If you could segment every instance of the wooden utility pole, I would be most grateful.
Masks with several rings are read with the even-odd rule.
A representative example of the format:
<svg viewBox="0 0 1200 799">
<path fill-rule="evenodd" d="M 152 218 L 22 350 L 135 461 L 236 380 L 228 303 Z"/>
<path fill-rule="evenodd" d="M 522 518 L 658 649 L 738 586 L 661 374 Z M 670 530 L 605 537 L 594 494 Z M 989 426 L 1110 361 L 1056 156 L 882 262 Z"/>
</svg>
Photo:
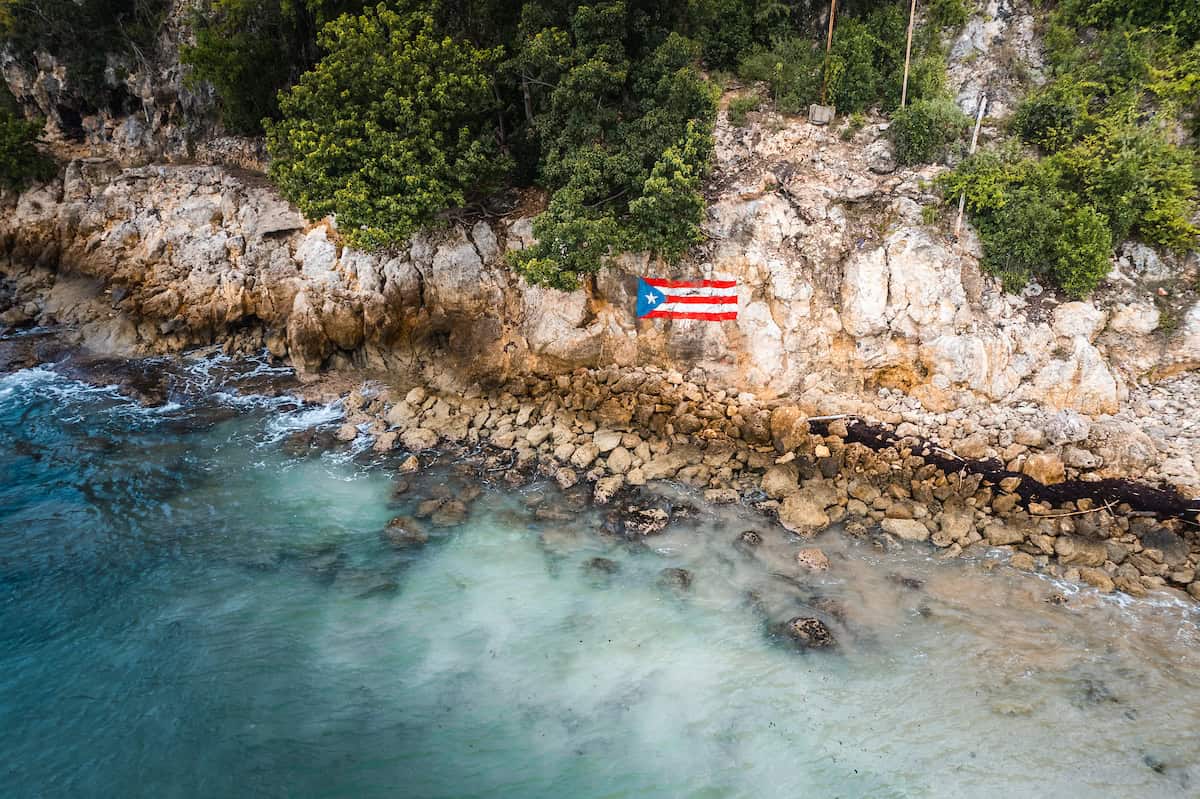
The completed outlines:
<svg viewBox="0 0 1200 799">
<path fill-rule="evenodd" d="M 969 148 L 968 155 L 972 155 L 975 153 L 982 120 L 986 106 L 987 99 L 985 94 L 981 94 L 979 104 L 976 121 L 971 141 Z M 965 206 L 965 190 L 960 196 L 958 211 L 953 233 L 954 238 L 957 239 L 959 235 L 964 214 Z"/>
<path fill-rule="evenodd" d="M 911 49 L 914 26 L 916 0 L 911 0 L 910 11 L 910 15 L 908 24 L 906 50 L 902 88 L 901 108 L 906 107 L 907 86 L 910 67 Z"/>
<path fill-rule="evenodd" d="M 836 4 L 837 0 L 831 0 L 829 16 L 826 53 L 823 70 L 823 77 L 820 102 L 823 107 L 826 103 L 826 93 L 828 78 L 828 70 L 836 10 Z"/>
</svg>

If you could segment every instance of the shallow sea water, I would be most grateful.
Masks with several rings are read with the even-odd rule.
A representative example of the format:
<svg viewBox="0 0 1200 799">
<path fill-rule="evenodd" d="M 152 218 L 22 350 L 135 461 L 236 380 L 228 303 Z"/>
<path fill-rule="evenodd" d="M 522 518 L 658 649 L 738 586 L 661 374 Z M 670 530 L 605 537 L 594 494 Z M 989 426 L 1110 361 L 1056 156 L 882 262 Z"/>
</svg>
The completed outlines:
<svg viewBox="0 0 1200 799">
<path fill-rule="evenodd" d="M 427 547 L 397 552 L 379 534 L 385 523 L 433 492 L 460 493 L 470 485 L 450 461 L 413 480 L 409 491 L 394 500 L 392 472 L 358 448 L 323 453 L 287 446 L 295 430 L 339 423 L 340 409 L 249 396 L 230 372 L 231 388 L 216 389 L 212 376 L 228 362 L 195 361 L 175 402 L 153 410 L 41 368 L 0 376 L 0 793 L 7 797 L 723 797 L 1200 796 L 1200 613 L 1166 596 L 1134 602 L 1017 573 L 991 558 L 938 563 L 925 545 L 887 551 L 829 530 L 815 541 L 833 561 L 828 573 L 803 574 L 793 561 L 800 544 L 747 508 L 705 508 L 683 491 L 674 495 L 699 511 L 641 547 L 605 538 L 598 513 L 587 509 L 565 521 L 539 521 L 536 509 L 565 507 L 572 500 L 545 483 L 515 491 L 487 485 L 461 526 L 433 529 Z M 818 615 L 839 639 L 835 650 L 798 652 L 767 635 L 769 624 L 797 615 Z M 759 529 L 767 542 L 752 555 L 731 546 L 741 529 Z M 661 585 L 660 570 L 683 567 L 694 575 L 687 591 Z M 620 565 L 611 576 L 585 567 L 596 556 Z M 1046 601 L 1055 592 L 1071 595 L 1065 606 Z"/>
</svg>

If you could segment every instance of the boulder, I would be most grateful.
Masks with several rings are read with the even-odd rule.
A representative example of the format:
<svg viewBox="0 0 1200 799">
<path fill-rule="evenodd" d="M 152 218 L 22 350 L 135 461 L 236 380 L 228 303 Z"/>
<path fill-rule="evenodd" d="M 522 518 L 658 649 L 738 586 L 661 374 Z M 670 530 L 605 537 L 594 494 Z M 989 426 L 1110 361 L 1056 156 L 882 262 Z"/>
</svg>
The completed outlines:
<svg viewBox="0 0 1200 799">
<path fill-rule="evenodd" d="M 599 454 L 608 453 L 616 449 L 621 443 L 622 434 L 611 430 L 597 430 L 593 435 L 593 442 Z"/>
<path fill-rule="evenodd" d="M 897 161 L 893 145 L 887 138 L 880 138 L 866 147 L 863 151 L 863 157 L 868 169 L 875 174 L 889 174 L 895 171 L 897 167 Z"/>
<path fill-rule="evenodd" d="M 1163 527 L 1156 527 L 1141 536 L 1143 547 L 1161 551 L 1163 556 L 1163 562 L 1171 566 L 1179 566 L 1185 563 L 1189 554 L 1189 547 L 1187 542 L 1177 534 Z"/>
<path fill-rule="evenodd" d="M 990 546 L 1005 546 L 1019 544 L 1025 540 L 1025 532 L 1017 527 L 997 522 L 992 522 L 985 527 L 983 533 L 985 539 Z"/>
<path fill-rule="evenodd" d="M 767 469 L 762 478 L 761 485 L 763 492 L 773 499 L 782 499 L 799 491 L 799 481 L 798 470 L 794 464 L 788 463 L 774 465 Z"/>
<path fill-rule="evenodd" d="M 1045 425 L 1045 433 L 1051 444 L 1058 446 L 1085 441 L 1089 437 L 1091 430 L 1091 425 L 1088 419 L 1073 410 L 1066 409 L 1058 412 L 1048 419 Z"/>
<path fill-rule="evenodd" d="M 1047 485 L 1063 482 L 1065 478 L 1065 467 L 1063 461 L 1055 454 L 1047 452 L 1034 454 L 1027 459 L 1022 468 L 1023 473 L 1042 484 Z"/>
<path fill-rule="evenodd" d="M 797 552 L 795 558 L 798 565 L 802 568 L 812 571 L 823 571 L 829 568 L 830 562 L 828 556 L 821 550 L 817 548 L 804 548 Z"/>
<path fill-rule="evenodd" d="M 618 491 L 623 487 L 624 481 L 624 476 L 618 474 L 597 480 L 594 488 L 593 497 L 594 504 L 603 505 L 611 501 Z"/>
<path fill-rule="evenodd" d="M 783 502 L 778 512 L 779 521 L 785 529 L 802 536 L 809 537 L 819 532 L 829 525 L 830 519 L 821 505 L 813 501 L 810 497 L 799 494 L 791 494 Z"/>
<path fill-rule="evenodd" d="M 912 519 L 903 519 L 887 518 L 882 521 L 881 526 L 884 531 L 904 540 L 917 541 L 927 541 L 930 536 L 930 530 L 922 523 Z"/>
<path fill-rule="evenodd" d="M 1094 340 L 1103 328 L 1107 320 L 1107 313 L 1088 302 L 1068 302 L 1057 307 L 1053 314 L 1052 328 L 1057 335 L 1071 338 L 1082 337 L 1090 341 Z"/>
<path fill-rule="evenodd" d="M 1113 591 L 1115 587 L 1113 579 L 1102 569 L 1093 567 L 1084 566 L 1079 569 L 1080 579 L 1084 582 L 1095 587 L 1105 593 L 1109 593 Z"/>
<path fill-rule="evenodd" d="M 412 428 L 403 432 L 400 437 L 400 441 L 403 446 L 410 451 L 415 452 L 434 448 L 438 442 L 438 435 L 434 431 L 424 428 Z"/>
<path fill-rule="evenodd" d="M 799 648 L 804 649 L 828 648 L 836 645 L 836 640 L 829 628 L 821 620 L 811 617 L 797 616 L 778 626 L 777 633 L 789 640 Z"/>
<path fill-rule="evenodd" d="M 811 436 L 806 415 L 798 406 L 786 405 L 775 409 L 772 413 L 770 419 L 770 432 L 773 444 L 779 453 L 788 453 L 807 445 Z"/>
<path fill-rule="evenodd" d="M 1073 535 L 1064 535 L 1058 537 L 1055 543 L 1055 551 L 1061 563 L 1068 565 L 1095 567 L 1102 566 L 1107 559 L 1107 549 L 1103 541 L 1088 539 Z"/>
<path fill-rule="evenodd" d="M 629 450 L 622 446 L 617 446 L 608 455 L 606 460 L 608 469 L 614 474 L 624 474 L 628 472 L 632 465 L 633 457 Z"/>
</svg>

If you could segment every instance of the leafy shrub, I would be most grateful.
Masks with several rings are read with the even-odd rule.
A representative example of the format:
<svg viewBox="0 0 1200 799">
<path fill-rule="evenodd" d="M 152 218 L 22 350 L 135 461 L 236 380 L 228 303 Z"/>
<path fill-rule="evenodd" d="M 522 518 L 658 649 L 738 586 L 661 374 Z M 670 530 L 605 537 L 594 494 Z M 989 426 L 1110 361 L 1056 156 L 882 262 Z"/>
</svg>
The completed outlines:
<svg viewBox="0 0 1200 799">
<path fill-rule="evenodd" d="M 931 23 L 939 28 L 959 28 L 968 20 L 969 12 L 965 0 L 933 0 L 926 8 L 926 13 Z"/>
<path fill-rule="evenodd" d="M 1086 84 L 1081 84 L 1069 78 L 1064 78 L 1027 97 L 1018 109 L 1013 121 L 1014 127 L 1025 141 L 1036 144 L 1051 152 L 1056 151 L 1076 141 L 1090 121 L 1088 109 L 1091 92 Z"/>
<path fill-rule="evenodd" d="M 1197 192 L 1195 154 L 1167 140 L 1165 133 L 1153 124 L 1139 127 L 1134 111 L 1130 109 L 1123 113 L 1109 115 L 1098 121 L 1096 130 L 1071 147 L 1056 153 L 1051 160 L 1063 176 L 1065 185 L 1081 194 L 1095 208 L 1103 210 L 1109 220 L 1114 241 L 1121 241 L 1133 234 L 1152 244 L 1183 250 L 1193 247 L 1200 232 L 1189 220 L 1194 211 Z"/>
<path fill-rule="evenodd" d="M 1159 132 L 1106 120 L 1096 133 L 1046 159 L 1018 158 L 1014 152 L 978 154 L 939 180 L 949 199 L 963 191 L 984 244 L 985 266 L 1002 277 L 1007 288 L 1018 288 L 1032 275 L 1043 276 L 1073 296 L 1082 296 L 1094 288 L 1107 272 L 1113 246 L 1132 233 L 1153 244 L 1185 249 L 1194 246 L 1200 232 L 1190 221 L 1197 198 L 1192 155 L 1166 141 Z"/>
<path fill-rule="evenodd" d="M 208 0 L 196 12 L 193 20 L 196 42 L 181 49 L 181 62 L 192 68 L 189 78 L 190 83 L 208 82 L 214 87 L 221 102 L 222 121 L 233 131 L 250 135 L 262 132 L 262 120 L 279 116 L 277 93 L 287 88 L 318 59 L 317 32 L 324 23 L 344 13 L 357 13 L 363 5 L 359 0 L 309 0 L 301 4 L 287 0 Z"/>
<path fill-rule="evenodd" d="M 42 122 L 28 121 L 7 110 L 0 110 L 0 185 L 8 189 L 21 189 L 33 181 L 50 179 L 56 171 L 53 161 L 38 150 L 36 143 L 42 129 Z"/>
<path fill-rule="evenodd" d="M 483 189 L 500 176 L 507 165 L 490 134 L 494 101 L 489 74 L 499 54 L 436 35 L 429 16 L 396 13 L 383 6 L 359 16 L 344 16 L 324 28 L 318 41 L 328 54 L 289 92 L 280 97 L 281 120 L 267 125 L 267 146 L 272 159 L 270 172 L 282 192 L 311 217 L 335 214 L 346 239 L 357 246 L 376 247 L 397 243 L 448 207 L 462 206 L 471 193 Z"/>
<path fill-rule="evenodd" d="M 1053 166 L 1030 160 L 1006 164 L 996 154 L 986 153 L 964 162 L 963 166 L 942 181 L 949 198 L 964 189 L 984 246 L 983 267 L 1000 277 L 1006 290 L 1017 291 L 1035 276 L 1058 286 L 1073 297 L 1085 297 L 1102 281 L 1110 269 L 1113 244 L 1106 217 L 1090 205 L 1080 203 L 1081 197 L 1059 187 L 1060 178 Z"/>
<path fill-rule="evenodd" d="M 756 50 L 745 57 L 739 67 L 739 76 L 744 80 L 763 81 L 768 84 L 775 109 L 782 113 L 798 113 L 819 98 L 823 56 L 815 41 L 806 38 L 790 37 L 776 41 L 771 49 Z"/>
<path fill-rule="evenodd" d="M 949 98 L 919 100 L 893 114 L 889 132 L 893 142 L 898 163 L 905 165 L 933 162 L 944 158 L 949 146 L 960 139 L 965 130 L 971 125 L 970 121 Z"/>
<path fill-rule="evenodd" d="M 757 94 L 751 93 L 737 96 L 731 99 L 728 106 L 728 117 L 730 124 L 736 127 L 744 127 L 747 123 L 747 116 L 749 112 L 756 110 L 760 107 L 761 100 Z"/>
<path fill-rule="evenodd" d="M 631 58 L 636 52 L 623 24 L 624 5 L 613 4 L 580 9 L 572 20 L 572 34 L 560 75 L 546 102 L 546 110 L 535 118 L 535 128 L 543 134 L 541 172 L 545 185 L 553 192 L 548 208 L 533 224 L 538 243 L 509 257 L 514 266 L 532 282 L 574 289 L 580 276 L 598 271 L 606 255 L 625 249 L 639 249 L 673 261 L 698 239 L 704 203 L 698 187 L 711 155 L 717 92 L 694 68 L 700 47 L 674 32 L 642 58 Z"/>
</svg>

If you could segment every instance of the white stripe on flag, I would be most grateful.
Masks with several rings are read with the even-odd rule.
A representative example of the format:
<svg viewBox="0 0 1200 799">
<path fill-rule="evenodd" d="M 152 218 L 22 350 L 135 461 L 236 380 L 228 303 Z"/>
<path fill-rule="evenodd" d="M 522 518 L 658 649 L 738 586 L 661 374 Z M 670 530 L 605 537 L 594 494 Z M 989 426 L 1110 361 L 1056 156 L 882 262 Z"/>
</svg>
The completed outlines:
<svg viewBox="0 0 1200 799">
<path fill-rule="evenodd" d="M 725 288 L 682 288 L 658 289 L 668 296 L 737 296 L 737 287 Z"/>
<path fill-rule="evenodd" d="M 736 312 L 739 307 L 735 304 L 711 304 L 689 303 L 677 303 L 665 302 L 653 309 L 660 312 L 681 313 L 721 313 Z"/>
</svg>

